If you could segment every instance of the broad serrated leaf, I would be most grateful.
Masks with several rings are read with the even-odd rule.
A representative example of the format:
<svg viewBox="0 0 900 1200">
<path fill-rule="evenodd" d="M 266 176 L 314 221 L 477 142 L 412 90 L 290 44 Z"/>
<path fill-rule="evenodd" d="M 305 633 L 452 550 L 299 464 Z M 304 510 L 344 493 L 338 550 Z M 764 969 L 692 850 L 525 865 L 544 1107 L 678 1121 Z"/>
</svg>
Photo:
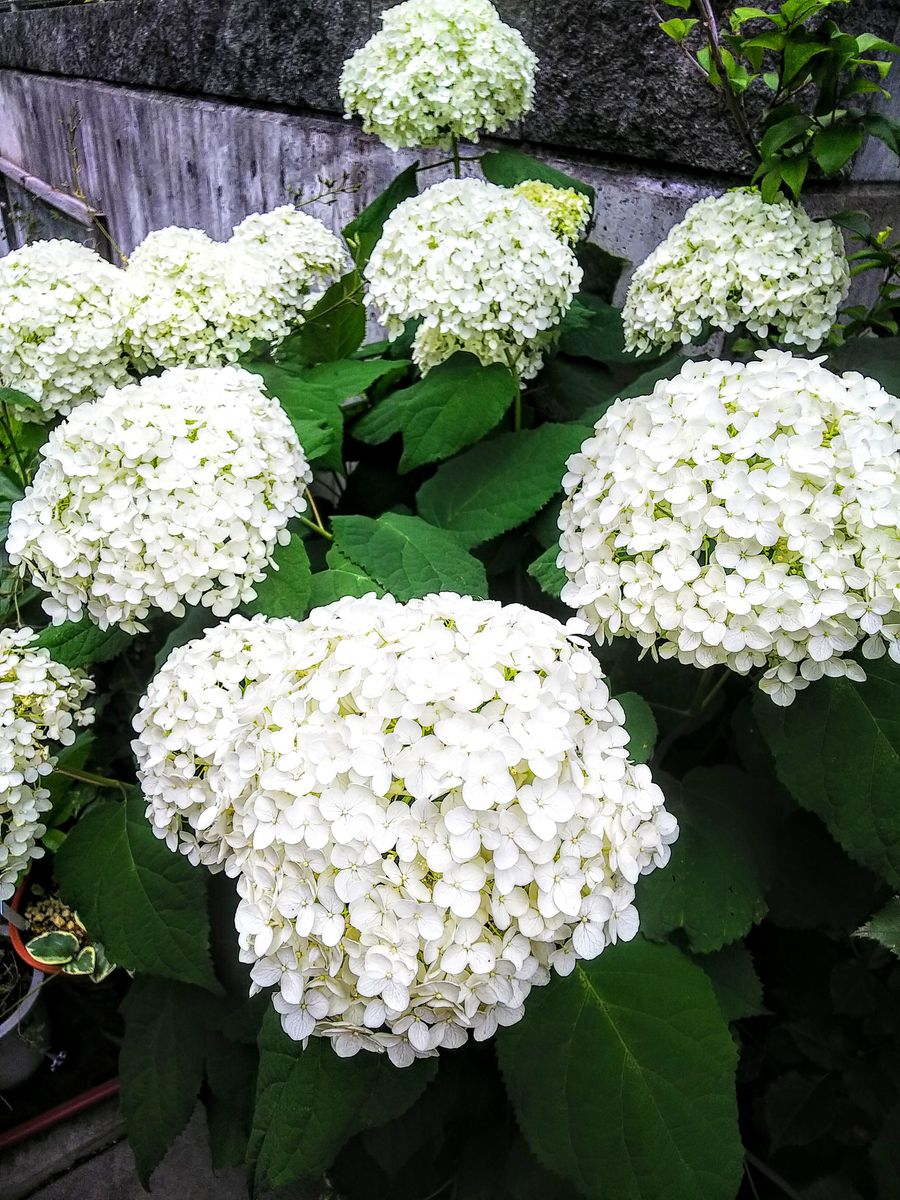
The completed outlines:
<svg viewBox="0 0 900 1200">
<path fill-rule="evenodd" d="M 770 845 L 751 778 L 730 767 L 694 768 L 681 783 L 668 777 L 657 777 L 666 797 L 666 806 L 679 821 L 679 837 L 673 846 L 670 864 L 640 882 L 641 929 L 650 937 L 661 937 L 682 929 L 692 949 L 706 954 L 742 937 L 766 913 L 765 892 L 774 851 Z"/>
<path fill-rule="evenodd" d="M 876 941 L 896 955 L 900 957 L 900 897 L 894 896 L 863 925 L 856 932 L 856 936 L 868 938 Z"/>
<path fill-rule="evenodd" d="M 262 378 L 268 392 L 280 401 L 296 432 L 309 463 L 322 462 L 324 466 L 337 471 L 343 468 L 341 449 L 344 421 L 343 402 L 362 393 L 376 381 L 386 376 L 403 374 L 409 364 L 405 361 L 380 359 L 364 360 L 341 359 L 312 366 L 254 361 L 244 365 Z"/>
<path fill-rule="evenodd" d="M 694 961 L 705 971 L 711 982 L 724 1018 L 729 1022 L 765 1014 L 766 1010 L 762 1001 L 762 987 L 749 952 L 742 943 L 734 943 L 716 952 L 695 956 Z"/>
<path fill-rule="evenodd" d="M 380 596 L 385 592 L 371 577 L 353 563 L 331 550 L 327 557 L 328 569 L 312 574 L 311 581 L 309 607 L 312 609 L 329 604 L 345 596 L 361 597 L 373 592 Z"/>
<path fill-rule="evenodd" d="M 519 389 L 517 381 L 508 368 L 497 362 L 485 367 L 473 354 L 456 353 L 449 360 L 431 369 L 421 381 L 405 391 L 400 418 L 404 449 L 400 464 L 401 473 L 448 458 L 482 437 L 495 427 L 509 408 Z"/>
<path fill-rule="evenodd" d="M 273 564 L 268 568 L 266 578 L 255 586 L 256 598 L 245 606 L 250 613 L 261 613 L 271 617 L 292 617 L 302 621 L 310 608 L 311 572 L 308 554 L 302 537 L 296 531 L 287 544 L 276 547 Z"/>
<path fill-rule="evenodd" d="M 394 178 L 385 190 L 348 224 L 344 228 L 343 233 L 358 268 L 363 268 L 381 236 L 385 222 L 397 205 L 417 194 L 418 190 L 417 162 L 412 164 Z"/>
<path fill-rule="evenodd" d="M 552 545 L 539 556 L 528 568 L 528 573 L 536 580 L 543 591 L 554 599 L 560 599 L 562 590 L 566 582 L 566 576 L 563 570 L 556 565 L 559 549 L 558 545 Z"/>
<path fill-rule="evenodd" d="M 307 313 L 303 324 L 277 347 L 276 356 L 283 363 L 293 362 L 312 365 L 350 357 L 360 346 L 365 336 L 366 316 L 363 300 L 363 286 L 361 274 L 355 269 L 332 284 Z"/>
<path fill-rule="evenodd" d="M 845 124 L 837 124 L 818 130 L 812 142 L 812 154 L 825 175 L 834 175 L 844 167 L 860 147 L 864 138 L 864 130 L 858 126 L 849 126 Z"/>
<path fill-rule="evenodd" d="M 125 1033 L 119 1057 L 122 1108 L 129 1140 L 142 1184 L 147 1188 L 151 1173 L 191 1117 L 203 1079 L 207 1024 L 210 1002 L 208 994 L 194 987 L 139 975 L 132 983 L 122 1007 L 125 1020 Z"/>
<path fill-rule="evenodd" d="M 436 1072 L 436 1060 L 420 1060 L 404 1070 L 394 1067 L 385 1055 L 362 1054 L 349 1058 L 338 1057 L 328 1039 L 310 1038 L 305 1049 L 282 1032 L 279 1015 L 269 1008 L 260 1035 L 260 1059 L 255 1106 L 247 1158 L 257 1186 L 283 1186 L 298 1179 L 316 1175 L 328 1168 L 343 1144 L 356 1132 L 396 1118 L 416 1101 Z"/>
<path fill-rule="evenodd" d="M 646 763 L 652 755 L 658 733 L 657 723 L 650 705 L 637 692 L 625 692 L 615 697 L 625 712 L 625 728 L 629 735 L 628 752 L 630 758 L 637 763 Z"/>
<path fill-rule="evenodd" d="M 590 313 L 590 319 L 564 332 L 560 339 L 560 348 L 564 353 L 605 363 L 617 364 L 626 363 L 637 365 L 655 360 L 659 356 L 652 354 L 639 357 L 625 349 L 624 331 L 621 311 L 597 296 L 582 292 L 577 297 L 578 303 Z"/>
<path fill-rule="evenodd" d="M 58 626 L 48 626 L 41 630 L 36 640 L 36 645 L 47 649 L 54 660 L 72 668 L 88 668 L 93 664 L 110 660 L 123 651 L 131 643 L 132 637 L 117 627 L 103 631 L 83 616 L 78 622 L 67 622 Z"/>
<path fill-rule="evenodd" d="M 498 1033 L 497 1048 L 509 1095 L 529 1146 L 544 1165 L 564 1176 L 592 1200 L 734 1200 L 740 1180 L 743 1155 L 738 1128 L 735 1089 L 736 1050 L 706 974 L 672 946 L 639 941 L 608 947 L 595 961 L 578 963 L 571 974 L 531 993 L 523 1021 Z"/>
<path fill-rule="evenodd" d="M 480 163 L 482 172 L 488 181 L 503 187 L 512 187 L 520 183 L 535 180 L 547 183 L 560 188 L 572 188 L 589 197 L 593 206 L 595 198 L 595 189 L 590 185 L 564 173 L 521 151 L 513 149 L 505 149 L 482 155 Z"/>
<path fill-rule="evenodd" d="M 761 730 L 773 754 L 779 778 L 798 802 L 821 818 L 835 839 L 853 859 L 881 875 L 892 887 L 900 888 L 900 665 L 886 658 L 866 663 L 867 681 L 859 683 L 825 677 L 800 693 L 788 708 L 779 708 L 760 692 L 755 699 L 754 711 Z"/>
<path fill-rule="evenodd" d="M 17 408 L 40 412 L 45 419 L 49 419 L 49 414 L 45 414 L 41 404 L 30 395 L 18 389 L 10 387 L 0 387 L 0 405 L 11 405 Z"/>
<path fill-rule="evenodd" d="M 484 566 L 466 550 L 454 535 L 436 527 L 417 517 L 386 513 L 376 519 L 360 516 L 344 516 L 333 518 L 336 549 L 365 574 L 376 581 L 380 588 L 404 601 L 443 590 L 484 597 L 488 594 Z"/>
<path fill-rule="evenodd" d="M 78 912 L 90 934 L 104 946 L 110 959 L 127 969 L 220 990 L 213 972 L 209 951 L 209 928 L 203 874 L 155 836 L 144 814 L 145 803 L 137 789 L 130 789 L 126 801 L 103 801 L 82 816 L 56 855 L 55 871 L 63 899 Z"/>
<path fill-rule="evenodd" d="M 628 260 L 610 253 L 594 242 L 581 242 L 576 249 L 576 256 L 583 272 L 582 290 L 595 296 L 608 303 L 612 303 L 616 288 L 623 272 L 629 264 Z"/>
<path fill-rule="evenodd" d="M 214 1032 L 207 1035 L 205 1065 L 207 1086 L 204 1096 L 213 1170 L 241 1166 L 244 1162 L 252 1118 L 259 1056 L 256 1046 L 235 1043 Z"/>
<path fill-rule="evenodd" d="M 521 524 L 543 507 L 560 488 L 567 460 L 592 431 L 581 425 L 547 424 L 534 429 L 504 434 L 480 444 L 440 467 L 418 492 L 417 502 L 420 515 L 433 524 L 455 532 L 466 546 L 476 546 Z"/>
<path fill-rule="evenodd" d="M 893 396 L 900 398 L 900 337 L 888 337 L 882 338 L 869 336 L 849 339 L 829 354 L 828 365 L 831 370 L 838 372 L 855 371 L 875 379 Z"/>
</svg>

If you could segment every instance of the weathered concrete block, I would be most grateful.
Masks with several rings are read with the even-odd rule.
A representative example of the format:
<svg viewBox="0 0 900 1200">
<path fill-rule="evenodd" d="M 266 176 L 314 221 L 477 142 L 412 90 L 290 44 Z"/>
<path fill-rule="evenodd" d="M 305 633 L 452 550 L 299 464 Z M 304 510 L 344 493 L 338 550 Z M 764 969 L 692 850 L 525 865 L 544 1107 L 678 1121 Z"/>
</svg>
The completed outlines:
<svg viewBox="0 0 900 1200">
<path fill-rule="evenodd" d="M 337 81 L 342 62 L 378 25 L 381 0 L 193 0 L 106 0 L 101 3 L 0 14 L 0 67 L 247 101 L 305 111 L 339 112 Z M 742 152 L 717 96 L 700 81 L 676 47 L 658 31 L 652 0 L 496 0 L 502 16 L 521 30 L 541 59 L 535 110 L 523 123 L 521 136 L 560 148 L 726 173 L 743 168 Z M 848 27 L 867 28 L 893 37 L 900 15 L 899 0 L 858 0 L 839 17 Z M 870 165 L 881 176 L 885 165 L 880 158 Z"/>
</svg>

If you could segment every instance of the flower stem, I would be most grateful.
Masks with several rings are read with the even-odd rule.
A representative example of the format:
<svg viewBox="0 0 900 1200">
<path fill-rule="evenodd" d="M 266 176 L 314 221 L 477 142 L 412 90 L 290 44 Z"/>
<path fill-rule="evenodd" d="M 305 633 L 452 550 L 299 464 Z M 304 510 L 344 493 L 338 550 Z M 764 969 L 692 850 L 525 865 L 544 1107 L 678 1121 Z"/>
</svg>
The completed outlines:
<svg viewBox="0 0 900 1200">
<path fill-rule="evenodd" d="M 459 139 L 454 135 L 452 139 L 452 159 L 454 170 L 454 174 L 455 178 L 459 179 L 461 175 L 459 147 Z"/>
<path fill-rule="evenodd" d="M 71 768 L 54 767 L 54 773 L 74 780 L 91 784 L 98 787 L 115 788 L 127 791 L 129 785 L 122 781 L 98 774 Z"/>
<path fill-rule="evenodd" d="M 304 489 L 306 497 L 315 520 L 311 520 L 301 515 L 298 519 L 309 528 L 325 538 L 329 541 L 333 541 L 333 535 L 325 527 L 315 501 L 309 488 Z"/>
<path fill-rule="evenodd" d="M 514 431 L 520 431 L 522 427 L 522 393 L 520 387 L 516 393 L 514 404 Z"/>
</svg>

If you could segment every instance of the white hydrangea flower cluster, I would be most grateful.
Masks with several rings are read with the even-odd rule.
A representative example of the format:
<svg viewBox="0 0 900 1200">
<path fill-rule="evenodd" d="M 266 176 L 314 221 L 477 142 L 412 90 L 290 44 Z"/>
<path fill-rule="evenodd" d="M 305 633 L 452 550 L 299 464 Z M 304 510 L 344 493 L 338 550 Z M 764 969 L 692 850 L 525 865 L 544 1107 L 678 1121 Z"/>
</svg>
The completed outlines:
<svg viewBox="0 0 900 1200">
<path fill-rule="evenodd" d="M 16 249 L 0 261 L 0 386 L 18 389 L 40 403 L 40 410 L 13 405 L 14 416 L 23 421 L 48 420 L 71 411 L 72 407 L 128 377 L 128 365 L 122 349 L 123 309 L 120 290 L 121 272 L 91 249 L 69 240 L 46 240 Z"/>
<path fill-rule="evenodd" d="M 303 312 L 314 304 L 330 281 L 342 271 L 347 257 L 340 241 L 320 222 L 286 205 L 267 214 L 254 214 L 238 226 L 229 242 L 215 242 L 199 229 L 170 227 L 151 232 L 131 255 L 124 276 L 124 294 L 127 311 L 125 339 L 126 350 L 140 371 L 178 365 L 220 365 L 236 362 L 258 340 L 275 345 L 303 320 Z"/>
<path fill-rule="evenodd" d="M 536 374 L 547 349 L 581 282 L 582 271 L 570 247 L 557 239 L 546 217 L 531 202 L 507 189 L 474 179 L 447 180 L 398 205 L 384 224 L 384 231 L 365 269 L 369 300 L 391 336 L 398 336 L 407 320 L 422 319 L 413 347 L 413 357 L 423 373 L 457 350 L 471 351 L 484 363 L 504 362 L 525 381 Z"/>
<path fill-rule="evenodd" d="M 694 204 L 658 247 L 635 271 L 623 310 L 626 347 L 638 354 L 696 340 L 705 323 L 730 333 L 742 324 L 754 334 L 815 351 L 831 329 L 849 286 L 850 274 L 840 231 L 831 221 L 813 221 L 801 207 L 783 199 L 766 204 L 756 187 L 734 189 Z"/>
<path fill-rule="evenodd" d="M 274 1004 L 290 1037 L 327 1036 L 340 1056 L 383 1050 L 399 1066 L 519 1020 L 530 989 L 636 932 L 635 886 L 640 876 L 666 863 L 678 829 L 647 767 L 629 763 L 622 712 L 579 630 L 524 608 L 441 593 L 401 605 L 391 597 L 346 598 L 312 613 L 306 621 L 234 618 L 172 654 L 152 683 L 135 720 L 139 773 L 155 832 L 192 859 L 238 877 L 237 934 L 256 987 L 277 987 Z"/>
<path fill-rule="evenodd" d="M 617 401 L 598 422 L 593 435 L 567 463 L 558 564 L 569 577 L 561 595 L 603 640 L 626 635 L 654 653 L 704 668 L 722 664 L 741 674 L 764 668 L 760 686 L 779 705 L 789 705 L 797 692 L 823 675 L 865 679 L 861 666 L 844 656 L 860 644 L 864 657 L 900 656 L 900 404 L 875 381 L 853 372 L 838 377 L 816 362 L 771 349 L 747 364 L 718 361 L 686 363 L 676 378 L 658 382 L 651 396 Z"/>
<path fill-rule="evenodd" d="M 490 0 L 409 0 L 382 13 L 383 28 L 344 64 L 340 82 L 340 92 L 348 118 L 355 113 L 362 117 L 364 131 L 377 135 L 388 147 L 450 147 L 453 137 L 478 142 L 480 133 L 500 131 L 532 108 L 537 59 L 516 30 L 503 23 Z"/>
<path fill-rule="evenodd" d="M 287 521 L 306 510 L 303 491 L 312 476 L 293 427 L 278 401 L 267 395 L 259 377 L 236 367 L 181 368 L 109 392 L 77 410 L 51 433 L 33 483 L 12 507 L 7 550 L 11 563 L 32 572 L 33 583 L 51 594 L 42 606 L 55 624 L 79 619 L 83 609 L 101 629 L 117 624 L 130 633 L 140 631 L 152 607 L 183 616 L 185 605 L 204 604 L 221 617 L 255 596 L 254 584 L 265 577 L 275 546 L 288 540 Z"/>
<path fill-rule="evenodd" d="M 285 320 L 292 324 L 297 322 L 302 313 L 312 307 L 331 283 L 346 270 L 349 264 L 347 253 L 341 241 L 317 219 L 288 204 L 280 206 L 268 212 L 251 214 L 235 227 L 230 242 L 232 248 L 244 247 L 252 252 L 255 258 L 263 258 L 277 277 L 277 293 L 284 310 Z"/>
<path fill-rule="evenodd" d="M 515 194 L 523 196 L 538 208 L 547 218 L 556 236 L 571 244 L 576 243 L 585 236 L 591 216 L 592 206 L 589 196 L 571 187 L 558 187 L 540 180 L 528 180 L 514 186 L 512 190 Z"/>
<path fill-rule="evenodd" d="M 33 645 L 36 635 L 28 628 L 0 630 L 0 900 L 7 900 L 14 894 L 17 878 L 30 860 L 43 856 L 43 848 L 36 843 L 46 830 L 40 819 L 51 807 L 50 792 L 39 782 L 54 769 L 56 761 L 50 750 L 50 743 L 73 744 L 76 726 L 86 726 L 93 721 L 93 710 L 81 706 L 94 684 L 51 658 L 49 650 Z"/>
</svg>

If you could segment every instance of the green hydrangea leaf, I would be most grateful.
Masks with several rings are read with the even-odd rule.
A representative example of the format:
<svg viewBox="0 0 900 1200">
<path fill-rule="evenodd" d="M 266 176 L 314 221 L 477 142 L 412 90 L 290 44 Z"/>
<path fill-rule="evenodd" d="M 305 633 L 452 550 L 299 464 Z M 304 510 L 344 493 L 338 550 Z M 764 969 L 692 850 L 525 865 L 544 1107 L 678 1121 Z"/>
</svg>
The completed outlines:
<svg viewBox="0 0 900 1200">
<path fill-rule="evenodd" d="M 900 666 L 888 658 L 866 663 L 867 681 L 857 684 L 845 678 L 825 678 L 810 685 L 786 708 L 778 708 L 761 692 L 755 698 L 754 713 L 772 753 L 780 780 L 802 806 L 819 815 L 842 848 L 858 862 L 880 875 L 894 888 L 900 888 L 900 708 Z"/>
<path fill-rule="evenodd" d="M 629 757 L 636 763 L 646 763 L 652 755 L 658 733 L 657 724 L 651 707 L 638 693 L 629 691 L 615 696 L 616 700 L 621 704 L 625 714 L 625 726 L 630 738 L 628 746 Z"/>
<path fill-rule="evenodd" d="M 650 937 L 661 937 L 682 929 L 693 951 L 708 953 L 742 937 L 766 912 L 765 892 L 771 874 L 774 852 L 756 791 L 750 778 L 730 767 L 693 769 L 681 783 L 663 775 L 656 778 L 666 797 L 666 806 L 679 821 L 680 832 L 667 867 L 640 880 L 641 929 Z"/>
<path fill-rule="evenodd" d="M 737 1052 L 705 972 L 672 946 L 639 941 L 608 947 L 595 961 L 578 963 L 573 973 L 531 993 L 522 1022 L 497 1033 L 500 1066 L 521 1128 L 534 1154 L 546 1167 L 563 1176 L 591 1200 L 661 1200 L 734 1200 L 740 1182 L 743 1158 L 735 1094 Z"/>
<path fill-rule="evenodd" d="M 263 613 L 270 617 L 292 617 L 303 620 L 309 610 L 312 578 L 308 554 L 302 537 L 296 531 L 287 544 L 276 548 L 273 565 L 269 567 L 266 578 L 255 586 L 257 598 L 245 606 L 250 613 Z"/>
<path fill-rule="evenodd" d="M 420 515 L 432 524 L 456 533 L 466 546 L 476 546 L 521 524 L 536 513 L 560 490 L 566 462 L 591 432 L 584 425 L 546 424 L 535 429 L 502 434 L 478 445 L 440 467 L 418 492 L 417 502 Z"/>
<path fill-rule="evenodd" d="M 190 1118 L 203 1080 L 206 1030 L 210 998 L 208 994 L 194 987 L 139 975 L 132 983 L 122 1007 L 125 1020 L 125 1034 L 119 1057 L 122 1110 L 139 1177 L 146 1188 L 153 1171 Z"/>
<path fill-rule="evenodd" d="M 466 550 L 457 537 L 414 516 L 386 513 L 376 519 L 360 516 L 343 516 L 332 519 L 336 549 L 382 589 L 403 601 L 444 590 L 482 597 L 487 595 L 487 583 L 483 565 Z"/>
<path fill-rule="evenodd" d="M 473 354 L 457 353 L 429 371 L 422 380 L 404 392 L 400 420 L 404 449 L 400 464 L 401 472 L 448 458 L 485 435 L 494 428 L 509 408 L 519 389 L 516 379 L 506 367 L 497 363 L 485 367 Z"/>
<path fill-rule="evenodd" d="M 217 992 L 221 990 L 214 976 L 209 951 L 209 927 L 203 873 L 157 838 L 144 814 L 145 803 L 137 788 L 129 790 L 127 801 L 104 801 L 83 814 L 56 854 L 55 870 L 63 900 L 76 910 L 92 938 L 102 943 L 110 959 L 127 969 L 192 984 Z"/>
<path fill-rule="evenodd" d="M 528 567 L 528 573 L 536 580 L 543 591 L 554 599 L 559 599 L 566 580 L 565 572 L 555 564 L 559 553 L 559 546 L 554 544 L 549 547 Z"/>
<path fill-rule="evenodd" d="M 418 194 L 418 163 L 413 163 L 393 179 L 385 190 L 348 224 L 344 228 L 343 233 L 358 268 L 364 267 L 382 234 L 384 223 L 398 204 Z"/>
<path fill-rule="evenodd" d="M 572 188 L 589 197 L 593 206 L 595 199 L 595 189 L 587 183 L 570 176 L 521 151 L 513 149 L 506 149 L 482 155 L 480 164 L 482 172 L 488 181 L 502 187 L 513 187 L 520 183 L 536 180 L 561 188 Z"/>
<path fill-rule="evenodd" d="M 750 953 L 743 944 L 738 942 L 727 946 L 713 953 L 694 956 L 694 961 L 705 971 L 711 982 L 724 1017 L 730 1023 L 734 1021 L 765 1014 L 766 1010 L 763 1004 L 762 985 L 755 969 Z"/>
<path fill-rule="evenodd" d="M 355 1133 L 398 1117 L 416 1101 L 437 1071 L 436 1059 L 423 1059 L 404 1069 L 393 1067 L 386 1055 L 360 1054 L 350 1058 L 338 1057 L 327 1039 L 311 1038 L 304 1049 L 282 1031 L 278 1014 L 268 1009 L 259 1039 L 260 1061 L 255 1104 L 247 1158 L 257 1186 L 281 1187 L 295 1180 L 316 1175 L 328 1168 L 343 1144 Z"/>
<path fill-rule="evenodd" d="M 71 668 L 87 668 L 94 664 L 113 659 L 131 643 L 131 636 L 117 627 L 102 631 L 85 617 L 77 621 L 55 626 L 48 626 L 41 630 L 36 640 L 36 645 L 48 649 L 53 659 Z"/>
<path fill-rule="evenodd" d="M 896 955 L 900 957 L 900 897 L 894 896 L 886 904 L 856 931 L 856 936 L 868 938 L 876 941 Z"/>
</svg>

